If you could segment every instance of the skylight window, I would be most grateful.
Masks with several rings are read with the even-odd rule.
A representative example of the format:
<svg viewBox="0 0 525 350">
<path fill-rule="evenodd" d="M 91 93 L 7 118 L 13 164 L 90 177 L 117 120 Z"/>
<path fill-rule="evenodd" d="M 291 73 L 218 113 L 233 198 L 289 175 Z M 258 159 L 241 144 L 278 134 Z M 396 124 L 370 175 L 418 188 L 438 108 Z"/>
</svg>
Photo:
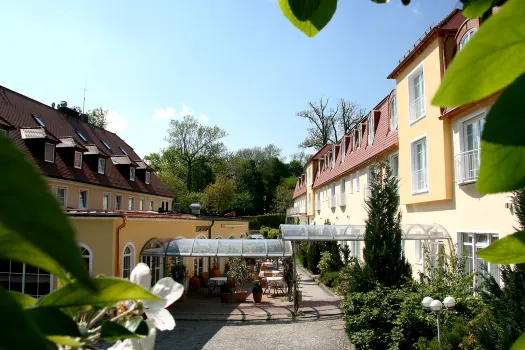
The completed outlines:
<svg viewBox="0 0 525 350">
<path fill-rule="evenodd" d="M 39 126 L 44 127 L 45 127 L 45 125 L 42 121 L 37 115 L 33 114 L 32 115 L 32 116 Z"/>
<path fill-rule="evenodd" d="M 79 131 L 76 131 L 76 132 L 79 136 L 84 142 L 88 142 L 87 138 Z"/>
<path fill-rule="evenodd" d="M 111 150 L 111 148 L 108 143 L 104 140 L 102 140 L 102 142 L 107 149 L 110 150 Z"/>
<path fill-rule="evenodd" d="M 128 154 L 123 148 L 119 146 L 119 148 L 122 152 L 124 155 L 128 155 Z"/>
</svg>

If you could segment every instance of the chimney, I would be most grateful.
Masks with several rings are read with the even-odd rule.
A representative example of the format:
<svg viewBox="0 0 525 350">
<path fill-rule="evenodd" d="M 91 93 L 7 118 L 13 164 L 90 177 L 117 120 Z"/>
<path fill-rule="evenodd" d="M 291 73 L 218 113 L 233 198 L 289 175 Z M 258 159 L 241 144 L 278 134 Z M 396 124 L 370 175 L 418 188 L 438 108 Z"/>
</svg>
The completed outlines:
<svg viewBox="0 0 525 350">
<path fill-rule="evenodd" d="M 200 203 L 196 202 L 194 204 L 193 202 L 190 206 L 191 213 L 195 215 L 200 215 L 201 206 Z"/>
<path fill-rule="evenodd" d="M 56 102 L 52 102 L 51 106 L 54 110 L 56 105 L 55 103 Z"/>
</svg>

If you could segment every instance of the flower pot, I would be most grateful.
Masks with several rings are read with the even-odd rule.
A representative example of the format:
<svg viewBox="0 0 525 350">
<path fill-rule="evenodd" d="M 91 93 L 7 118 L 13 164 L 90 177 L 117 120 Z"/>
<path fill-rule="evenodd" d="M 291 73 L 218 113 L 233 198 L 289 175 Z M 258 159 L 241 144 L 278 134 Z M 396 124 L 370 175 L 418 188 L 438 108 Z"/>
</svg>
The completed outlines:
<svg viewBox="0 0 525 350">
<path fill-rule="evenodd" d="M 245 302 L 247 298 L 248 294 L 248 292 L 246 291 L 236 291 L 235 293 L 235 297 L 236 301 L 241 302 Z"/>
<path fill-rule="evenodd" d="M 190 280 L 190 289 L 193 291 L 199 291 L 200 289 L 200 280 L 198 276 L 193 276 Z"/>
<path fill-rule="evenodd" d="M 211 271 L 211 276 L 214 277 L 220 277 L 221 273 L 219 268 L 213 268 Z"/>
<path fill-rule="evenodd" d="M 204 281 L 208 281 L 209 279 L 209 273 L 207 272 L 202 272 L 201 274 L 203 282 Z"/>
<path fill-rule="evenodd" d="M 231 289 L 235 288 L 235 281 L 234 277 L 228 277 L 227 280 L 227 287 Z"/>
<path fill-rule="evenodd" d="M 232 297 L 231 293 L 220 293 L 220 299 L 222 303 L 227 303 L 231 302 L 232 298 Z"/>
<path fill-rule="evenodd" d="M 254 303 L 261 303 L 262 299 L 263 293 L 253 293 L 252 296 L 253 294 Z"/>
</svg>

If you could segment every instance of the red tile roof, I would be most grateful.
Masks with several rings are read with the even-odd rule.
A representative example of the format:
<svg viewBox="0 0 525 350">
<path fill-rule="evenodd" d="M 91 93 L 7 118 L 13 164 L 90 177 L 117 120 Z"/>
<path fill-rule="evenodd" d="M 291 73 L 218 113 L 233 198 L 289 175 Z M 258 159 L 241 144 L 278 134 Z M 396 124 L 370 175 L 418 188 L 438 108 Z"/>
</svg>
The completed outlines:
<svg viewBox="0 0 525 350">
<path fill-rule="evenodd" d="M 363 128 L 362 145 L 357 149 L 352 152 L 351 139 L 346 150 L 345 162 L 341 162 L 342 158 L 342 147 L 336 147 L 336 154 L 335 167 L 331 169 L 331 162 L 328 162 L 328 166 L 323 169 L 318 177 L 314 173 L 314 179 L 313 188 L 317 188 L 330 182 L 337 178 L 345 175 L 380 157 L 387 152 L 396 149 L 398 145 L 398 134 L 397 130 L 389 130 L 390 105 L 389 103 L 390 99 L 393 94 L 388 94 L 373 110 L 380 111 L 375 113 L 375 125 L 376 129 L 372 145 L 368 145 L 368 119 L 371 114 L 362 120 L 358 126 L 344 136 L 348 137 L 353 134 L 357 127 Z"/>
<path fill-rule="evenodd" d="M 75 143 L 85 146 L 90 145 L 96 146 L 100 152 L 114 157 L 124 155 L 119 147 L 123 148 L 133 160 L 141 159 L 128 144 L 115 134 L 111 132 L 87 123 L 74 116 L 67 115 L 61 111 L 41 103 L 4 87 L 0 85 L 0 118 L 15 126 L 16 130 L 11 130 L 8 134 L 17 145 L 31 156 L 34 163 L 46 176 L 50 177 L 115 188 L 130 191 L 168 197 L 173 197 L 173 193 L 162 183 L 154 173 L 151 174 L 150 184 L 144 184 L 142 176 L 136 176 L 136 181 L 129 181 L 129 172 L 122 172 L 111 162 L 106 162 L 106 169 L 105 174 L 98 174 L 96 166 L 89 166 L 86 162 L 89 153 L 93 155 L 94 147 L 89 147 L 91 152 L 87 152 L 82 169 L 74 168 L 72 160 L 62 158 L 66 156 L 72 156 L 68 152 L 56 151 L 55 163 L 44 162 L 43 156 L 38 156 L 33 147 L 28 145 L 27 141 L 23 140 L 19 129 L 26 128 L 34 128 L 38 126 L 32 114 L 38 116 L 45 125 L 45 134 L 60 138 L 64 137 L 73 138 Z M 78 137 L 77 130 L 88 140 L 85 142 Z M 106 142 L 112 149 L 107 149 L 102 141 Z"/>
<path fill-rule="evenodd" d="M 292 199 L 296 199 L 298 197 L 302 195 L 305 195 L 307 191 L 306 180 L 305 176 L 303 174 L 298 180 L 296 183 L 296 186 L 293 194 Z"/>
</svg>

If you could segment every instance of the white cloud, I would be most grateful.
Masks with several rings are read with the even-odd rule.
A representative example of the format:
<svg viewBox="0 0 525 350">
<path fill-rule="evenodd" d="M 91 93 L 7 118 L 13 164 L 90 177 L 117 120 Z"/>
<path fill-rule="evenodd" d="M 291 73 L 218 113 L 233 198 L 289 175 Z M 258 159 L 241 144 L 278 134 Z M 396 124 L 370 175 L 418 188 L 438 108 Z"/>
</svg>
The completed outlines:
<svg viewBox="0 0 525 350">
<path fill-rule="evenodd" d="M 192 116 L 194 115 L 194 111 L 190 110 L 190 109 L 187 105 L 183 104 L 182 105 L 182 112 L 179 113 L 180 116 L 183 117 L 187 115 L 191 115 Z"/>
<path fill-rule="evenodd" d="M 204 114 L 202 114 L 199 118 L 200 122 L 205 125 L 207 125 L 209 120 L 208 116 Z"/>
<path fill-rule="evenodd" d="M 164 109 L 163 108 L 157 109 L 156 108 L 153 114 L 152 120 L 157 120 L 170 118 L 175 115 L 175 110 L 173 107 L 169 107 Z"/>
<path fill-rule="evenodd" d="M 413 4 L 411 7 L 411 12 L 417 15 L 421 15 L 420 6 L 420 5 L 418 2 L 417 4 Z"/>
<path fill-rule="evenodd" d="M 116 112 L 111 110 L 108 110 L 107 118 L 108 124 L 107 126 L 107 130 L 118 133 L 124 131 L 128 129 L 128 121 L 127 119 Z"/>
</svg>

